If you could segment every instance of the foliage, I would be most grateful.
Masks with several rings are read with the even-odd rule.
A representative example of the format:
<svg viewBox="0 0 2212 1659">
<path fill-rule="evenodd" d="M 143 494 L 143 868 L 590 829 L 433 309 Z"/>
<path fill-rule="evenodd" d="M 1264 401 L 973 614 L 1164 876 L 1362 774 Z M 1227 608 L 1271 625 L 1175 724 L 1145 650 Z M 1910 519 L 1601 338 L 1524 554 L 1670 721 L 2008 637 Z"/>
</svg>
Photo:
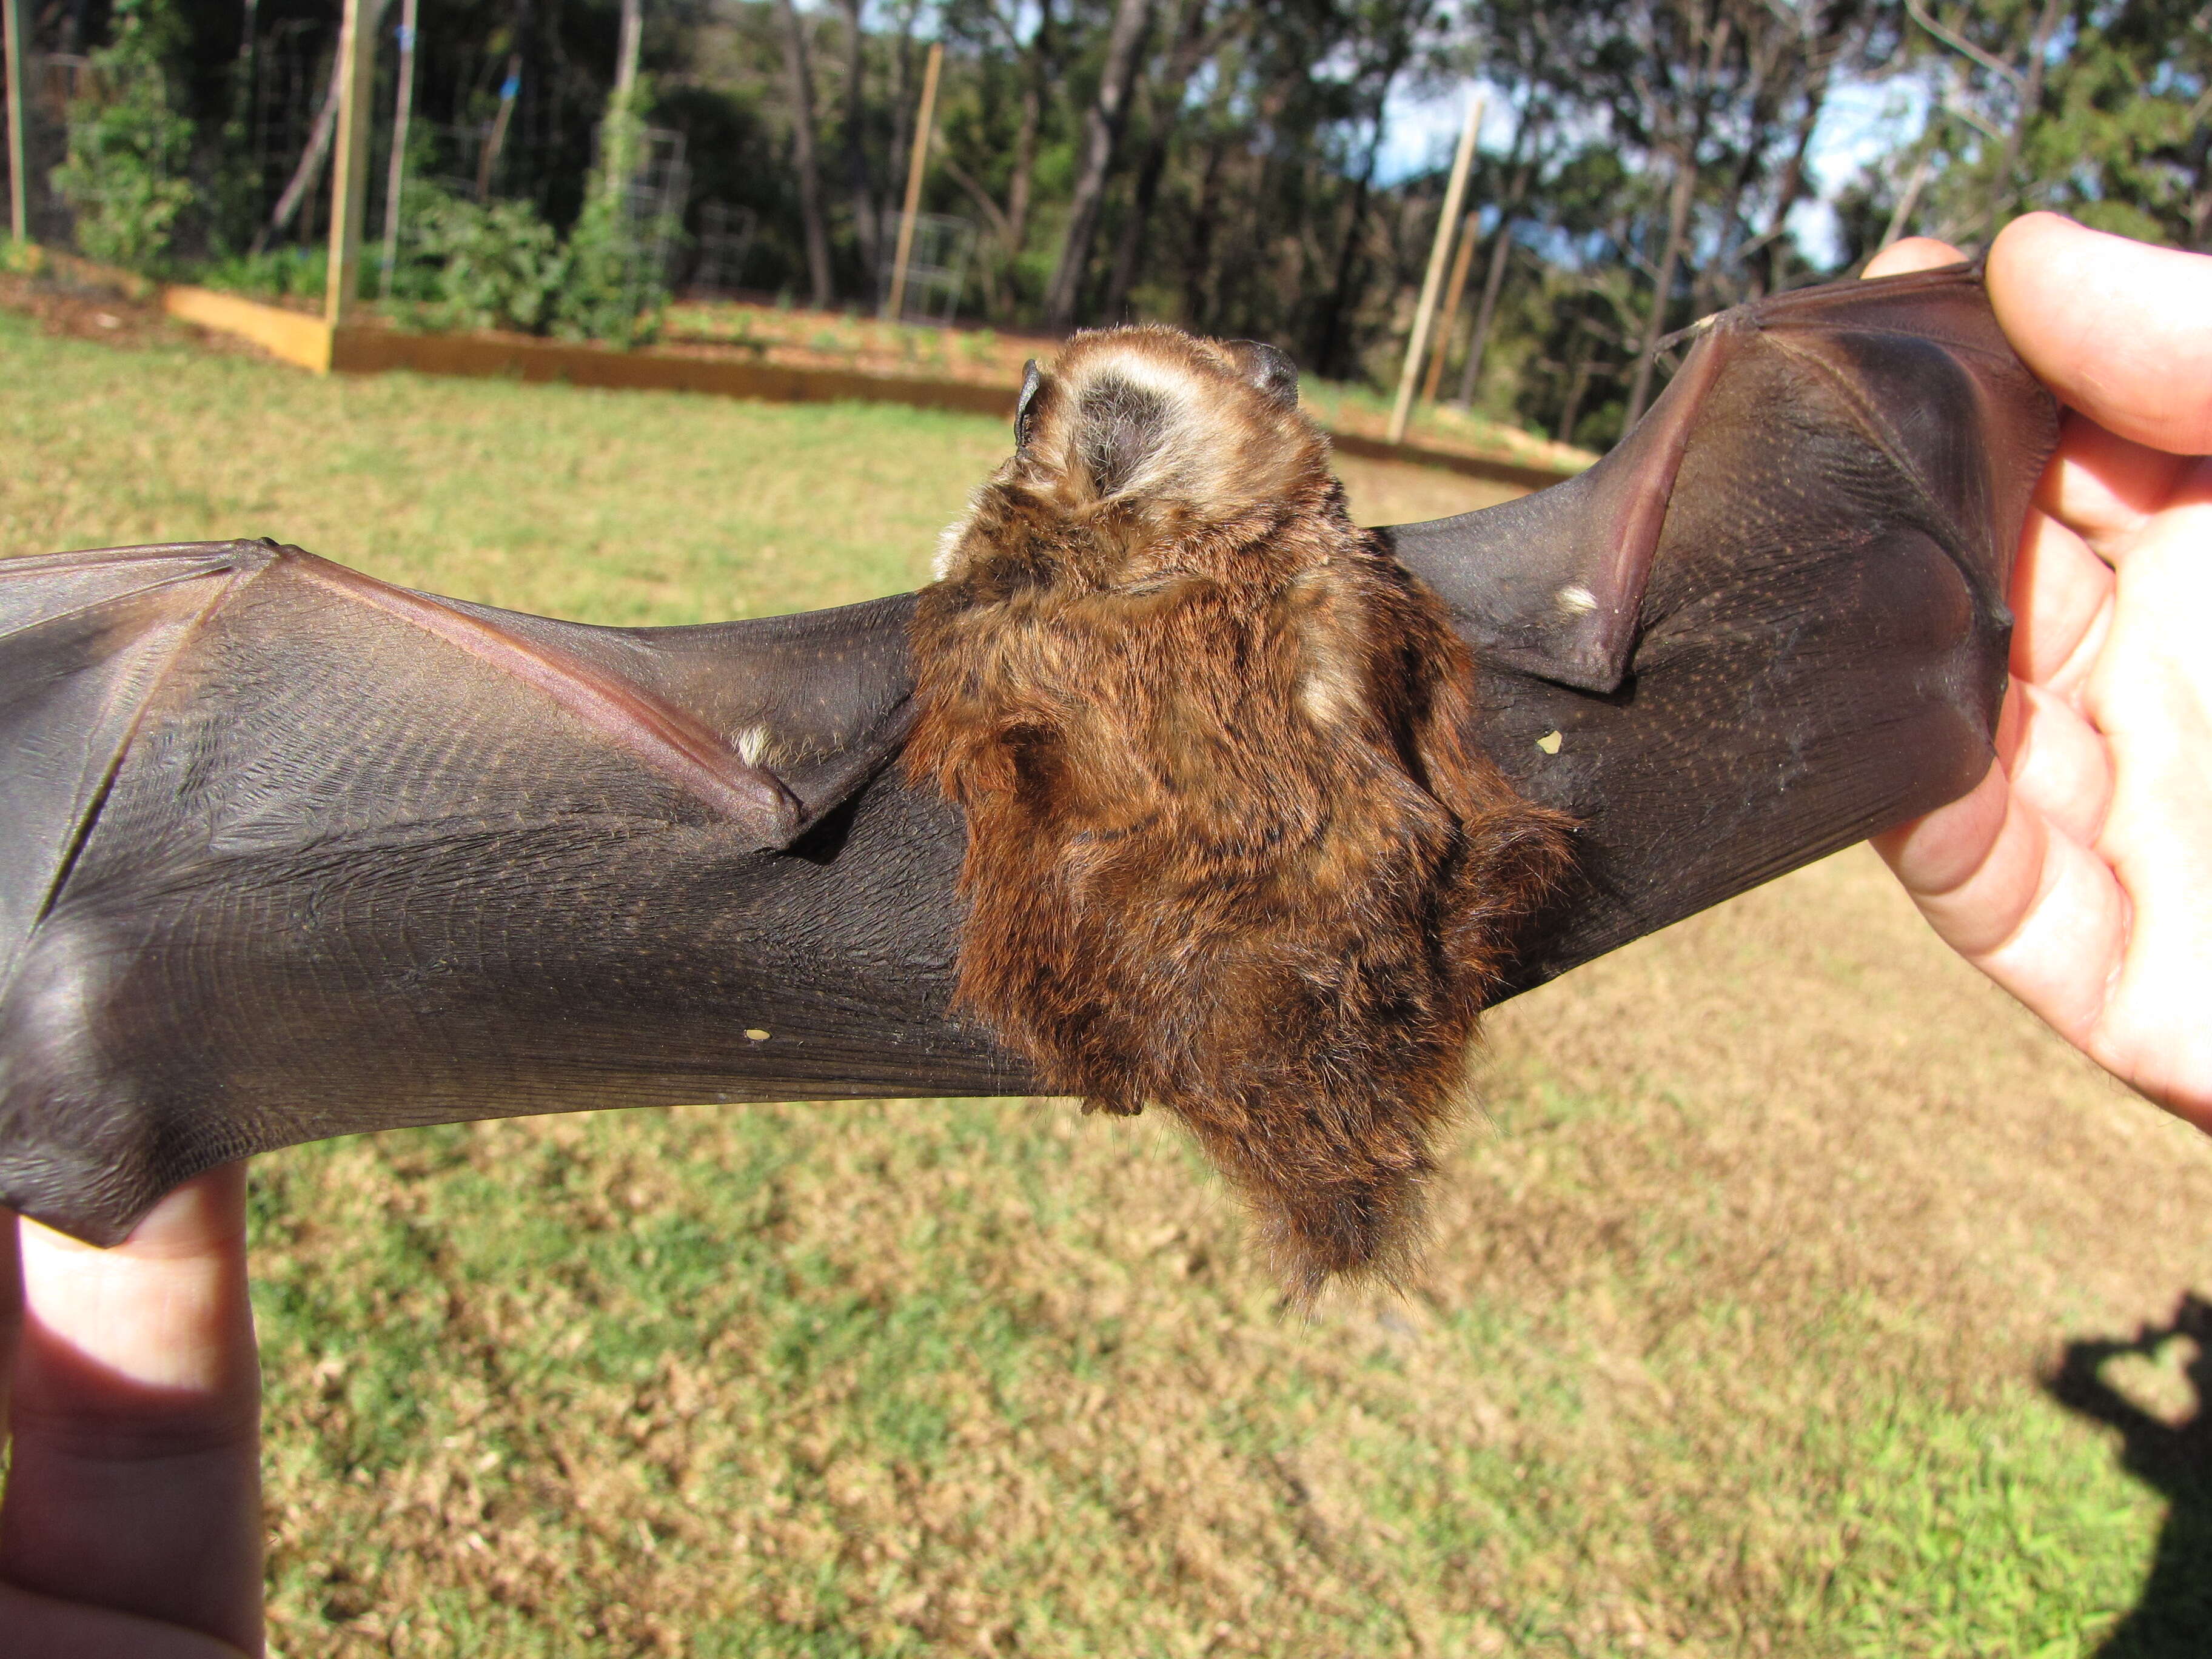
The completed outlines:
<svg viewBox="0 0 2212 1659">
<path fill-rule="evenodd" d="M 203 266 L 194 274 L 199 285 L 253 295 L 320 299 L 324 295 L 327 276 L 327 258 L 325 250 L 288 246 L 262 252 L 226 255 Z"/>
<path fill-rule="evenodd" d="M 658 313 L 667 295 L 619 196 L 596 194 L 586 204 L 564 251 L 564 270 L 551 313 L 550 331 L 565 339 L 600 339 L 622 347 L 651 339 L 659 332 Z"/>
<path fill-rule="evenodd" d="M 1924 126 L 1862 185 L 1856 246 L 1879 236 L 1884 222 L 1959 242 L 1985 241 L 2001 221 L 2027 208 L 2055 208 L 2106 230 L 2182 247 L 2212 248 L 2212 12 L 2202 0 L 1981 0 L 1972 6 L 1921 7 L 1895 70 L 1901 83 L 1917 88 L 1930 110 Z"/>
<path fill-rule="evenodd" d="M 618 9 L 602 0 L 552 0 L 517 11 L 468 1 L 425 10 L 416 67 L 418 131 L 488 131 L 511 61 L 520 89 L 495 183 L 533 209 L 441 204 L 396 289 L 442 318 L 632 343 L 658 328 L 665 228 L 616 199 L 643 121 L 684 137 L 693 182 L 686 222 L 711 203 L 752 217 L 744 279 L 789 296 L 810 289 L 803 200 L 817 204 L 839 303 L 872 309 L 882 276 L 881 216 L 901 203 L 928 35 L 947 46 L 922 209 L 966 219 L 975 235 L 962 311 L 1002 331 L 1036 330 L 1073 225 L 1096 228 L 1077 288 L 1079 324 L 1147 317 L 1285 345 L 1310 373 L 1392 383 L 1439 208 L 1449 139 L 1411 153 L 1408 112 L 1426 125 L 1478 82 L 1490 88 L 1491 113 L 1472 195 L 1481 244 L 1457 313 L 1445 319 L 1445 386 L 1488 414 L 1601 447 L 1629 417 L 1647 342 L 1726 305 L 1854 269 L 1894 232 L 1983 243 L 2004 217 L 2040 205 L 2169 245 L 2212 250 L 2212 16 L 2203 0 L 1644 0 L 1600 8 L 1559 0 L 1154 0 L 1103 182 L 1084 162 L 1120 0 L 803 4 L 817 178 L 799 188 L 797 88 L 770 3 L 651 8 L 638 92 L 617 109 L 610 82 Z M 182 52 L 194 118 L 233 152 L 202 170 L 270 198 L 298 155 L 237 155 L 261 118 L 241 44 L 327 59 L 326 25 L 260 9 L 254 43 L 200 20 Z M 1479 354 L 1473 325 L 1498 246 L 1508 247 Z M 153 10 L 189 0 L 126 0 L 113 52 Z M 1813 166 L 1836 167 L 1856 125 L 1860 173 L 1840 185 Z M 69 51 L 61 14 L 47 8 L 44 50 Z M 1893 114 L 1866 118 L 1887 91 Z"/>
<path fill-rule="evenodd" d="M 659 314 L 668 298 L 653 244 L 672 228 L 642 220 L 633 201 L 633 184 L 645 160 L 645 110 L 652 94 L 642 81 L 628 95 L 611 94 L 600 131 L 600 157 L 583 207 L 564 248 L 565 263 L 551 311 L 550 331 L 564 338 L 600 339 L 622 347 L 652 338 L 659 332 Z"/>
<path fill-rule="evenodd" d="M 636 170 L 643 141 L 646 94 L 641 88 L 625 110 L 610 99 L 601 161 L 577 219 L 564 240 L 528 202 L 495 199 L 482 204 L 459 196 L 416 173 L 407 184 L 403 215 L 403 259 L 392 287 L 398 309 L 410 321 L 438 329 L 503 329 L 629 346 L 655 337 L 667 295 L 653 257 L 653 235 L 673 228 L 638 223 L 627 186 Z"/>
<path fill-rule="evenodd" d="M 2044 94 L 2024 133 L 2021 160 L 2024 204 L 2066 210 L 2098 228 L 2153 241 L 2212 249 L 2212 13 L 2201 0 L 2125 0 L 2082 9 L 2069 48 L 2045 77 Z"/>
<path fill-rule="evenodd" d="M 87 90 L 70 105 L 67 160 L 52 173 L 52 185 L 76 209 L 77 245 L 94 259 L 140 271 L 156 268 L 168 247 L 175 219 L 194 197 L 186 173 L 192 137 L 191 124 L 179 108 L 170 82 L 168 59 L 181 40 L 181 27 L 167 0 L 114 0 L 110 44 L 91 55 L 84 81 Z"/>
<path fill-rule="evenodd" d="M 528 203 L 498 201 L 479 205 L 441 191 L 426 191 L 410 226 L 411 260 L 430 270 L 429 297 L 419 314 L 431 326 L 446 329 L 509 329 L 525 332 L 544 332 L 565 278 L 567 264 L 556 234 Z"/>
</svg>

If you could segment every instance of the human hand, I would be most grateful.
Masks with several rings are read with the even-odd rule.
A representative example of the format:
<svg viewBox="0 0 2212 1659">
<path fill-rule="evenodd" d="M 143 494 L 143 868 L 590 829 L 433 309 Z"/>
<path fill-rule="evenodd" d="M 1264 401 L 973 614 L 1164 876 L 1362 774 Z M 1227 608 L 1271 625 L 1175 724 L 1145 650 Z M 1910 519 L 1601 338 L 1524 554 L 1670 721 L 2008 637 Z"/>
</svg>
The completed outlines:
<svg viewBox="0 0 2212 1659">
<path fill-rule="evenodd" d="M 0 1397 L 12 1434 L 11 1463 L 0 1506 L 0 1654 L 95 1659 L 230 1659 L 262 1651 L 261 1518 L 258 1478 L 258 1374 L 246 1275 L 244 1164 L 203 1175 L 166 1197 L 122 1245 L 101 1251 L 0 1210 Z"/>
<path fill-rule="evenodd" d="M 1998 765 L 1962 800 L 1878 838 L 1876 845 L 1940 936 L 2107 1071 L 2200 1127 L 2212 1132 L 2212 258 L 2146 246 L 2039 212 L 2008 225 L 1991 246 L 1986 282 L 1997 319 L 2021 358 L 2067 404 L 2057 453 L 2039 483 L 2014 574 L 2012 683 L 1997 738 Z M 1956 250 L 1915 238 L 1885 251 L 1867 274 L 1887 275 L 1955 260 Z"/>
</svg>

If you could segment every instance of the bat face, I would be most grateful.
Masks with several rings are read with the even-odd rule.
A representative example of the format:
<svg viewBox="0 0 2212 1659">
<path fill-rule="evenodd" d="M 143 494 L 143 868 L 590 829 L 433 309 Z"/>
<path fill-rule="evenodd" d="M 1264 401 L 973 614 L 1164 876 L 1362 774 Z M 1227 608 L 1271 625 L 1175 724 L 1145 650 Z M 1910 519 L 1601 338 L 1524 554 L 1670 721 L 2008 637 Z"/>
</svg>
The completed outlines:
<svg viewBox="0 0 2212 1659">
<path fill-rule="evenodd" d="M 794 617 L 672 629 L 593 629 L 399 592 L 289 549 L 224 543 L 0 562 L 0 1200 L 88 1240 L 112 1243 L 170 1185 L 218 1162 L 326 1134 L 525 1112 L 694 1101 L 1027 1092 L 1060 1051 L 1000 1040 L 1012 1025 L 957 1002 L 973 816 L 896 764 L 918 720 L 912 596 Z M 1479 973 L 1412 968 L 1446 1014 L 1468 983 L 1505 994 L 1965 791 L 1984 771 L 2005 660 L 2004 573 L 2055 428 L 2053 404 L 2003 345 L 1972 271 L 1959 270 L 1784 295 L 1708 327 L 1661 403 L 1611 457 L 1573 483 L 1488 512 L 1346 543 L 1294 443 L 1271 451 L 1310 544 L 1358 576 L 1287 606 L 1267 719 L 1351 722 L 1283 809 L 1358 785 L 1377 803 L 1341 867 L 1402 855 L 1434 876 L 1489 800 L 1573 820 L 1571 868 L 1520 924 L 1480 927 Z M 1418 1188 L 1419 1154 L 1382 1139 L 1368 1175 L 1287 1227 L 1297 1259 L 1348 1266 L 1388 1244 L 1389 1199 Z M 1219 466 L 1186 487 L 1165 519 L 1121 514 L 1121 565 L 1091 554 L 1103 583 L 1138 558 L 1217 532 L 1255 493 Z M 1282 374 L 1257 348 L 1193 346 L 1257 424 Z M 1061 454 L 1075 419 L 1042 374 L 1024 412 L 1025 450 Z M 1219 698 L 1237 683 L 1176 659 L 1145 684 Z M 1431 883 L 1404 938 L 1449 936 L 1450 883 Z M 1016 739 L 983 750 L 1018 786 L 1054 752 Z M 1060 853 L 1115 842 L 1096 815 L 1040 842 Z M 1166 617 L 1121 635 L 1127 654 L 1182 639 Z M 1412 644 L 1387 671 L 1373 650 L 1379 617 Z M 1364 700 L 1332 692 L 1327 663 L 1367 677 Z M 1109 1066 L 1066 1081 L 1121 1102 Z M 1430 758 L 1457 738 L 1459 771 Z"/>
</svg>

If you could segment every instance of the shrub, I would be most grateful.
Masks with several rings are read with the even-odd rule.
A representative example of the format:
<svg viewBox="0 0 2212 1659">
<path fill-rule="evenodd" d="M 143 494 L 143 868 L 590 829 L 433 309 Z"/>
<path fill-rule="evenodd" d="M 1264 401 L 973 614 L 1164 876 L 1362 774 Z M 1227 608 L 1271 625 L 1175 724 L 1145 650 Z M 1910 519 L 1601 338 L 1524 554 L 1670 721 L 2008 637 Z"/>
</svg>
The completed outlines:
<svg viewBox="0 0 2212 1659">
<path fill-rule="evenodd" d="M 166 0 L 114 0 L 111 42 L 90 57 L 86 91 L 70 104 L 67 160 L 51 175 L 54 187 L 76 209 L 77 245 L 86 256 L 134 270 L 155 268 L 168 247 L 173 222 L 194 194 L 185 176 L 191 140 L 191 123 L 175 106 L 166 63 L 181 33 Z"/>
<path fill-rule="evenodd" d="M 428 197 L 414 224 L 413 256 L 434 266 L 422 319 L 434 327 L 457 329 L 503 328 L 536 333 L 545 332 L 568 264 L 555 233 L 528 203 L 501 201 L 481 205 L 439 191 Z"/>
<path fill-rule="evenodd" d="M 611 106 L 603 134 L 602 155 L 580 213 L 564 245 L 530 204 L 516 202 L 470 203 L 430 183 L 410 180 L 404 194 L 405 253 L 392 293 L 403 313 L 428 326 L 451 329 L 501 328 L 629 346 L 655 337 L 667 298 L 652 245 L 669 227 L 638 224 L 626 191 L 643 139 L 641 94 L 632 94 L 629 110 Z"/>
<path fill-rule="evenodd" d="M 582 210 L 571 232 L 551 328 L 562 337 L 599 339 L 625 346 L 655 337 L 668 296 L 652 246 L 669 227 L 640 222 L 629 197 L 629 187 L 642 160 L 646 129 L 641 113 L 651 94 L 642 81 L 626 96 L 611 96 L 600 131 L 600 157 Z"/>
<path fill-rule="evenodd" d="M 254 295 L 320 299 L 325 291 L 327 254 L 319 247 L 283 246 L 261 252 L 232 254 L 200 268 L 194 279 L 204 287 Z"/>
</svg>

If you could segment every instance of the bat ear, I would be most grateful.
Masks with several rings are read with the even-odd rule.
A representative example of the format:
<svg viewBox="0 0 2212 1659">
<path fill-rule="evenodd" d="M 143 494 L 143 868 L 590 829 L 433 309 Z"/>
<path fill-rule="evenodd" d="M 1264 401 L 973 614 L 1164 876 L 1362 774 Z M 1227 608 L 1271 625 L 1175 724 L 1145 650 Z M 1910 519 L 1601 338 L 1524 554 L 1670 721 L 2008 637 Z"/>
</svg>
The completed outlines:
<svg viewBox="0 0 2212 1659">
<path fill-rule="evenodd" d="M 1026 361 L 1024 367 L 1024 379 L 1015 413 L 1014 428 L 1018 453 L 1028 447 L 1030 412 L 1035 398 L 1042 383 L 1042 379 L 1036 359 L 1032 358 Z"/>
<path fill-rule="evenodd" d="M 1296 364 L 1286 353 L 1270 344 L 1254 341 L 1239 340 L 1224 343 L 1241 362 L 1246 380 L 1279 407 L 1287 410 L 1295 409 L 1298 401 L 1299 379 Z"/>
</svg>

